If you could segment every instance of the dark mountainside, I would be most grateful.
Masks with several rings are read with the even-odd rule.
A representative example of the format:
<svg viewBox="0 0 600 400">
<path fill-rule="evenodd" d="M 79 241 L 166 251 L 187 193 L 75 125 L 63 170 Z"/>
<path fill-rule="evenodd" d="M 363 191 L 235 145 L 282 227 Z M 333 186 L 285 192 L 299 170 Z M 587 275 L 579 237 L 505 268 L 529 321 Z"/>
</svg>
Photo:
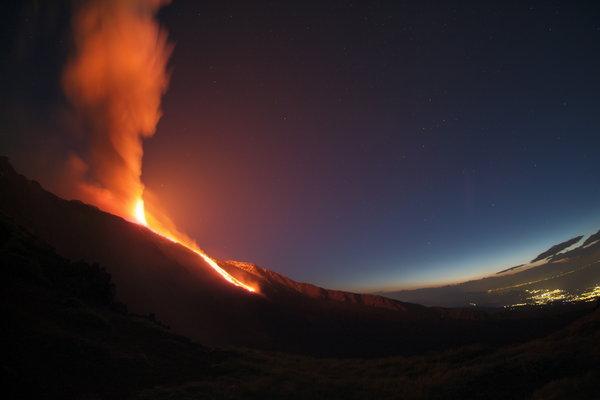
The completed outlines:
<svg viewBox="0 0 600 400">
<path fill-rule="evenodd" d="M 0 160 L 0 213 L 52 246 L 63 258 L 101 264 L 112 275 L 116 288 L 117 299 L 126 304 L 134 313 L 145 315 L 152 313 L 175 331 L 208 345 L 231 345 L 324 356 L 376 356 L 398 354 L 412 354 L 473 343 L 506 343 L 524 340 L 544 334 L 569 321 L 570 314 L 546 315 L 535 318 L 519 318 L 511 313 L 488 314 L 477 310 L 430 308 L 375 296 L 325 290 L 311 285 L 297 283 L 270 271 L 244 263 L 220 263 L 238 275 L 250 275 L 261 288 L 262 295 L 251 294 L 226 282 L 192 252 L 141 227 L 77 201 L 65 201 L 42 189 L 39 184 L 15 173 L 5 158 Z"/>
<path fill-rule="evenodd" d="M 261 292 L 268 297 L 273 298 L 284 296 L 288 298 L 297 297 L 304 300 L 309 299 L 331 302 L 339 302 L 359 306 L 365 305 L 371 307 L 380 308 L 404 312 L 420 312 L 429 313 L 430 311 L 418 305 L 408 303 L 404 303 L 384 297 L 370 294 L 360 294 L 336 290 L 325 289 L 308 283 L 302 283 L 296 282 L 282 275 L 251 263 L 232 261 L 220 262 L 221 266 L 234 276 L 242 279 L 259 281 L 261 286 Z M 434 309 L 439 315 L 444 316 L 452 310 Z M 474 318 L 478 317 L 478 313 L 473 313 Z"/>
<path fill-rule="evenodd" d="M 3 339 L 0 343 L 3 393 L 11 393 L 11 399 L 208 399 L 259 399 L 278 398 L 301 399 L 454 399 L 477 398 L 591 399 L 597 396 L 597 383 L 600 376 L 597 361 L 600 356 L 600 310 L 583 311 L 580 317 L 568 326 L 546 337 L 521 344 L 506 346 L 475 345 L 418 356 L 371 359 L 319 359 L 303 356 L 239 349 L 210 348 L 173 333 L 152 315 L 144 316 L 128 313 L 124 305 L 115 301 L 115 288 L 108 273 L 97 265 L 70 261 L 56 254 L 53 248 L 29 233 L 8 217 L 0 217 L 0 273 L 2 277 L 2 299 L 0 307 L 3 319 Z"/>
</svg>

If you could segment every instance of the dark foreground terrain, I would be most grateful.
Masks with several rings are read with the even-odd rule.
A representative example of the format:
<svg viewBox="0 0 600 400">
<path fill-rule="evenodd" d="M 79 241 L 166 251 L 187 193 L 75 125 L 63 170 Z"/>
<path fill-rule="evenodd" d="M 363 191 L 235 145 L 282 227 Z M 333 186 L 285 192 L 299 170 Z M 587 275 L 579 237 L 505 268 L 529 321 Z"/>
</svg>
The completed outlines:
<svg viewBox="0 0 600 400">
<path fill-rule="evenodd" d="M 129 313 L 124 305 L 115 301 L 115 288 L 108 273 L 97 265 L 68 261 L 6 216 L 0 217 L 1 312 L 2 317 L 1 366 L 4 393 L 12 393 L 12 398 L 115 399 L 232 399 L 236 398 L 337 399 L 424 399 L 467 398 L 508 399 L 530 398 L 547 399 L 596 398 L 600 372 L 597 362 L 600 356 L 600 311 L 590 304 L 564 310 L 530 309 L 529 313 L 559 313 L 567 324 L 544 337 L 513 345 L 487 345 L 477 344 L 412 356 L 363 359 L 324 359 L 235 348 L 209 348 L 173 333 L 151 315 L 142 316 Z"/>
</svg>

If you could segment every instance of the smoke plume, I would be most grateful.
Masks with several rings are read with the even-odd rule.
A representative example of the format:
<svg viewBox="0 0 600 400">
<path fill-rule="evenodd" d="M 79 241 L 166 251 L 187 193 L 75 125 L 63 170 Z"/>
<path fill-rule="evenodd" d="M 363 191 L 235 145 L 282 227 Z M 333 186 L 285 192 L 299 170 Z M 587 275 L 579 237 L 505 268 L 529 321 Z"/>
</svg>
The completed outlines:
<svg viewBox="0 0 600 400">
<path fill-rule="evenodd" d="M 140 179 L 143 152 L 142 139 L 152 136 L 161 115 L 160 107 L 161 97 L 168 85 L 167 62 L 173 47 L 167 42 L 167 34 L 156 21 L 155 14 L 166 1 L 162 0 L 92 0 L 79 3 L 73 15 L 74 48 L 63 73 L 63 88 L 74 109 L 82 118 L 85 128 L 85 151 L 80 155 L 73 154 L 68 164 L 78 180 L 76 184 L 77 197 L 104 210 L 130 219 L 137 200 L 141 198 L 144 189 Z"/>
</svg>

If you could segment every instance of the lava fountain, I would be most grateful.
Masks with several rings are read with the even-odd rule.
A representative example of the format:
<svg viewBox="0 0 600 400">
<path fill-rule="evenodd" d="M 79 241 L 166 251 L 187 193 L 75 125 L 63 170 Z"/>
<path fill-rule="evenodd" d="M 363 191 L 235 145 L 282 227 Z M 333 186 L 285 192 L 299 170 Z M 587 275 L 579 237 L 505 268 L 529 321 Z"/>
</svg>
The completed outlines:
<svg viewBox="0 0 600 400">
<path fill-rule="evenodd" d="M 166 216 L 146 210 L 144 202 L 145 188 L 141 181 L 143 148 L 142 140 L 153 135 L 161 115 L 160 103 L 169 81 L 167 65 L 172 49 L 165 30 L 160 27 L 155 18 L 156 11 L 169 0 L 90 0 L 74 3 L 73 22 L 73 51 L 63 71 L 62 83 L 65 94 L 83 125 L 83 154 L 71 154 L 67 166 L 75 180 L 73 184 L 76 198 L 95 205 L 101 209 L 137 223 L 170 240 L 186 247 L 201 257 L 227 281 L 250 292 L 256 292 L 255 288 L 236 279 L 209 257 L 191 240 L 177 230 Z"/>
</svg>

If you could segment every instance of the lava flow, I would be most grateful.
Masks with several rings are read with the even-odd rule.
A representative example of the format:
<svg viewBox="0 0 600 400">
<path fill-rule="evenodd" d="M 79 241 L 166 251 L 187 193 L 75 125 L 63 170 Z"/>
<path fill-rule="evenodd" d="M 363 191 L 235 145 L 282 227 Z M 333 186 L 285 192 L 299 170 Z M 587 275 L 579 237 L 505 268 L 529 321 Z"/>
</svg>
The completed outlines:
<svg viewBox="0 0 600 400">
<path fill-rule="evenodd" d="M 244 283 L 235 278 L 222 268 L 211 258 L 207 255 L 194 244 L 189 242 L 188 240 L 179 240 L 171 235 L 159 231 L 148 225 L 145 213 L 144 201 L 140 199 L 136 202 L 134 212 L 135 222 L 146 227 L 153 232 L 173 242 L 180 244 L 200 256 L 218 273 L 226 280 L 231 283 L 250 292 L 256 292 L 255 288 Z"/>
<path fill-rule="evenodd" d="M 155 17 L 158 9 L 169 0 L 91 0 L 84 2 L 74 2 L 73 21 L 73 51 L 65 66 L 62 79 L 63 89 L 75 112 L 86 127 L 81 136 L 88 144 L 87 151 L 82 154 L 70 154 L 66 175 L 74 191 L 66 195 L 95 205 L 103 210 L 137 222 L 158 234 L 191 250 L 200 256 L 227 281 L 250 292 L 256 292 L 256 289 L 234 278 L 203 252 L 193 241 L 177 231 L 165 215 L 157 216 L 153 207 L 147 212 L 142 196 L 144 189 L 141 179 L 143 150 L 142 139 L 153 136 L 161 113 L 161 97 L 167 89 L 169 77 L 167 65 L 173 46 L 168 42 L 166 31 L 160 27 Z"/>
</svg>

